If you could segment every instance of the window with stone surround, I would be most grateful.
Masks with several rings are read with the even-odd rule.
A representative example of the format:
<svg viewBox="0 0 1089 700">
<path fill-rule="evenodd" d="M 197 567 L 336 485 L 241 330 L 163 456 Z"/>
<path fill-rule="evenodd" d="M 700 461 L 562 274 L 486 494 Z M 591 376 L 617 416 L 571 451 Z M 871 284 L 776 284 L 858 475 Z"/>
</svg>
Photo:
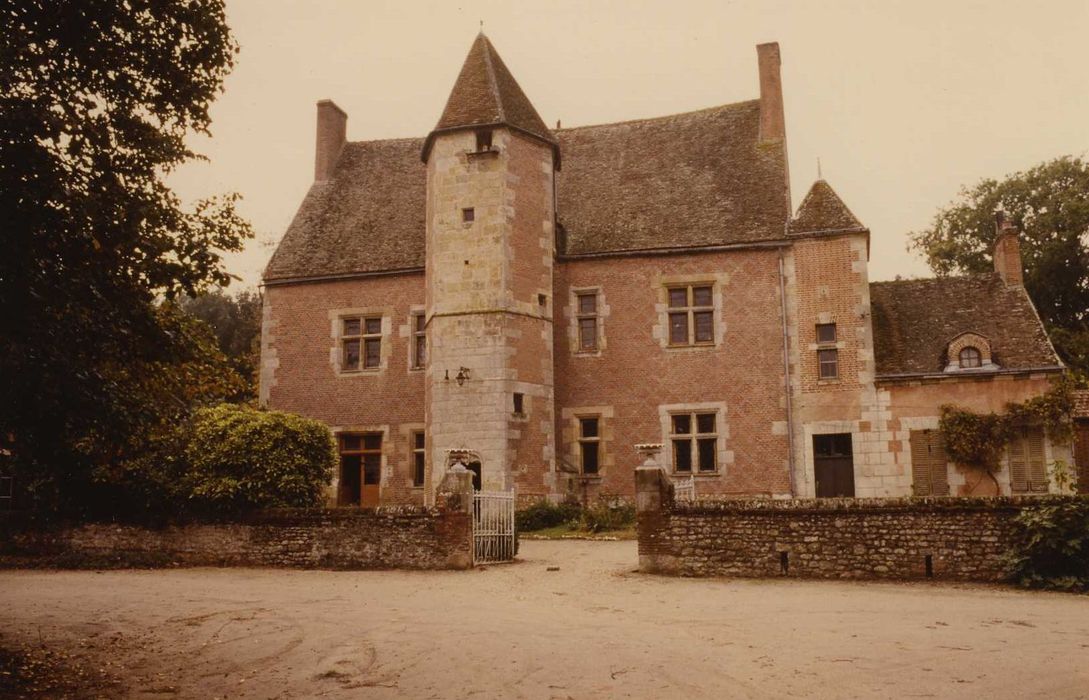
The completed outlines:
<svg viewBox="0 0 1089 700">
<path fill-rule="evenodd" d="M 667 289 L 668 311 L 668 338 L 670 346 L 710 345 L 714 343 L 714 309 L 713 286 L 709 284 L 693 284 L 681 286 L 671 286 Z"/>
<path fill-rule="evenodd" d="M 341 318 L 341 371 L 357 371 L 363 369 L 375 369 L 381 367 L 382 316 L 355 316 Z"/>
<path fill-rule="evenodd" d="M 821 323 L 816 325 L 818 373 L 818 378 L 824 380 L 838 378 L 838 350 L 835 346 L 837 341 L 837 331 L 835 323 Z"/>
<path fill-rule="evenodd" d="M 670 417 L 670 437 L 672 445 L 673 463 L 673 470 L 678 473 L 689 474 L 695 471 L 699 473 L 712 473 L 717 471 L 718 467 L 716 458 L 718 437 L 717 430 L 717 414 L 713 412 L 672 413 Z"/>
<path fill-rule="evenodd" d="M 581 292 L 576 294 L 576 303 L 578 334 L 578 352 L 595 352 L 599 349 L 598 336 L 598 296 L 597 291 L 591 292 Z"/>
<path fill-rule="evenodd" d="M 601 457 L 600 450 L 600 420 L 598 416 L 579 417 L 579 433 L 580 465 L 583 475 L 595 475 L 599 473 Z"/>
<path fill-rule="evenodd" d="M 426 335 L 426 316 L 422 313 L 414 313 L 412 317 L 412 369 L 424 369 L 426 364 L 426 348 L 427 344 Z"/>
<path fill-rule="evenodd" d="M 421 488 L 424 486 L 425 474 L 425 433 L 422 431 L 416 431 L 411 434 L 412 444 L 412 485 L 416 488 Z"/>
</svg>

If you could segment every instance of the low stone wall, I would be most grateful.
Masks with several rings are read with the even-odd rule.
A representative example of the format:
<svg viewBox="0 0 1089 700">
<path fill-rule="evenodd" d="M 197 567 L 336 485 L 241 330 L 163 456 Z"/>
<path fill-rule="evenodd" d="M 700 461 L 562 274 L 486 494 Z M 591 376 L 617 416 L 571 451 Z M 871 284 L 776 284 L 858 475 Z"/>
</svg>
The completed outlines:
<svg viewBox="0 0 1089 700">
<path fill-rule="evenodd" d="M 301 509 L 265 511 L 232 523 L 196 523 L 154 529 L 124 524 L 87 524 L 45 527 L 13 516 L 0 519 L 0 565 L 30 565 L 87 567 L 160 566 L 262 566 L 337 569 L 464 569 L 473 566 L 472 501 L 471 473 L 468 480 L 450 482 L 448 491 L 441 492 L 437 508 L 405 506 L 374 510 L 347 509 Z"/>
<path fill-rule="evenodd" d="M 1005 556 L 1013 529 L 1013 519 L 1024 506 L 1041 501 L 1038 497 L 989 498 L 939 498 L 674 501 L 669 477 L 659 469 L 639 469 L 636 474 L 640 571 L 687 576 L 796 577 L 874 579 L 936 579 L 994 582 L 1006 579 Z"/>
</svg>

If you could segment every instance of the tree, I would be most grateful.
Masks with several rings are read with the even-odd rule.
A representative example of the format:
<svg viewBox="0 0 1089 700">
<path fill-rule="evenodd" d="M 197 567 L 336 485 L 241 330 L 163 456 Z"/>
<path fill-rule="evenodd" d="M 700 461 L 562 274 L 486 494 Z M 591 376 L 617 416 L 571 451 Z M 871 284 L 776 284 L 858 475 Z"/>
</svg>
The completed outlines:
<svg viewBox="0 0 1089 700">
<path fill-rule="evenodd" d="M 215 289 L 199 296 L 186 298 L 181 301 L 181 308 L 190 315 L 208 324 L 214 333 L 220 350 L 227 358 L 235 370 L 247 381 L 248 389 L 245 399 L 255 399 L 260 348 L 262 301 L 260 294 L 250 290 L 244 290 L 230 296 L 221 290 Z"/>
<path fill-rule="evenodd" d="M 909 248 L 922 251 L 932 270 L 939 275 L 993 271 L 992 255 L 995 236 L 995 211 L 1001 208 L 1022 231 L 1021 237 L 1026 289 L 1037 308 L 1062 359 L 1085 381 L 1089 376 L 1089 164 L 1081 158 L 1062 157 L 1009 176 L 1002 181 L 986 179 L 971 188 L 963 188 L 955 201 L 938 211 L 929 228 L 910 234 Z"/>
<path fill-rule="evenodd" d="M 193 345 L 193 333 L 159 302 L 228 282 L 220 254 L 239 249 L 252 232 L 235 211 L 236 194 L 208 200 L 186 209 L 163 181 L 165 174 L 196 156 L 184 143 L 188 135 L 209 130 L 209 105 L 220 91 L 237 49 L 226 24 L 222 0 L 91 0 L 61 3 L 46 0 L 4 2 L 0 15 L 0 240 L 0 432 L 11 444 L 11 468 L 25 484 L 50 485 L 50 492 L 71 503 L 85 498 L 80 490 L 96 470 L 109 468 L 139 440 L 140 430 L 169 416 L 190 377 L 173 370 L 198 367 L 205 348 Z M 147 395 L 152 386 L 168 395 Z"/>
</svg>

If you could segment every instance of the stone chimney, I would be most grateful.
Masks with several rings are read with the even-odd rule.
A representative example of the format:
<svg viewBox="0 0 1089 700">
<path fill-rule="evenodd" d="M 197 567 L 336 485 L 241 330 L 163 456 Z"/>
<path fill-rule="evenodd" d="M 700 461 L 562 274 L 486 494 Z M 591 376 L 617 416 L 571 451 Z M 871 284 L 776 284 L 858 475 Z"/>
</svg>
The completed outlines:
<svg viewBox="0 0 1089 700">
<path fill-rule="evenodd" d="M 785 125 L 782 86 L 780 71 L 781 60 L 778 42 L 761 44 L 757 46 L 760 89 L 760 121 L 759 136 L 761 142 L 780 140 L 785 139 Z"/>
<path fill-rule="evenodd" d="M 322 100 L 317 103 L 317 117 L 315 171 L 315 181 L 323 181 L 331 179 L 334 168 L 341 151 L 346 142 L 346 132 L 347 114 L 331 100 Z"/>
<path fill-rule="evenodd" d="M 993 258 L 994 270 L 1008 286 L 1023 286 L 1023 268 L 1018 229 L 1014 224 L 1006 219 L 1004 211 L 996 211 L 996 234 Z"/>
</svg>

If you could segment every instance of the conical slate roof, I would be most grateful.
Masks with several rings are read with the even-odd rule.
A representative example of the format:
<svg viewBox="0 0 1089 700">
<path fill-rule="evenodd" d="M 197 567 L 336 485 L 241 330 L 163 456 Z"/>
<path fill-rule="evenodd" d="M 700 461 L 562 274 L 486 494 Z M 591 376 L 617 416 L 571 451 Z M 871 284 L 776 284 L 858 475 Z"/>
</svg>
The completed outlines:
<svg viewBox="0 0 1089 700">
<path fill-rule="evenodd" d="M 486 36 L 480 32 L 470 49 L 438 123 L 424 143 L 422 157 L 426 161 L 434 137 L 439 133 L 490 125 L 503 125 L 540 139 L 558 149 L 557 139 L 547 127 Z"/>
<path fill-rule="evenodd" d="M 825 180 L 821 179 L 815 182 L 803 200 L 794 219 L 790 223 L 790 233 L 795 234 L 849 231 L 864 231 L 868 230 L 855 216 Z"/>
</svg>

